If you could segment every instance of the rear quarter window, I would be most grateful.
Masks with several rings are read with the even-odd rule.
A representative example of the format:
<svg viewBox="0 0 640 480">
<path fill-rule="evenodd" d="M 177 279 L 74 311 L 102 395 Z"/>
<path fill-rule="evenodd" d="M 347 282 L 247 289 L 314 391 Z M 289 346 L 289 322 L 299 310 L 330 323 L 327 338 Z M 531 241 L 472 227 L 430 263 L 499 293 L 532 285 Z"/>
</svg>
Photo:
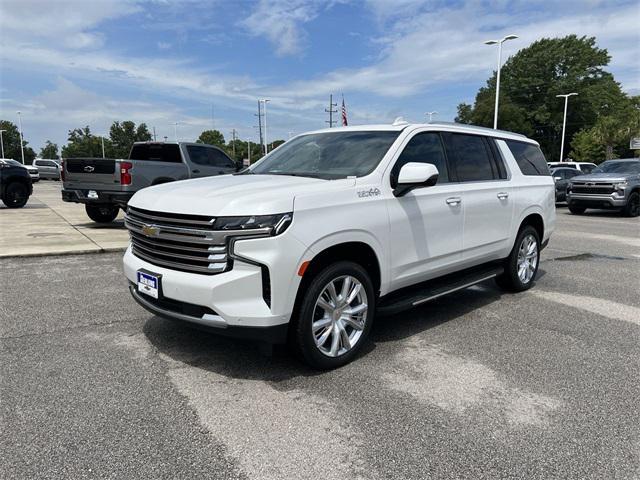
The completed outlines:
<svg viewBox="0 0 640 480">
<path fill-rule="evenodd" d="M 548 176 L 550 173 L 547 163 L 542 152 L 538 146 L 528 143 L 510 140 L 505 140 L 506 143 L 513 155 L 521 171 L 524 175 L 535 176 Z"/>
</svg>

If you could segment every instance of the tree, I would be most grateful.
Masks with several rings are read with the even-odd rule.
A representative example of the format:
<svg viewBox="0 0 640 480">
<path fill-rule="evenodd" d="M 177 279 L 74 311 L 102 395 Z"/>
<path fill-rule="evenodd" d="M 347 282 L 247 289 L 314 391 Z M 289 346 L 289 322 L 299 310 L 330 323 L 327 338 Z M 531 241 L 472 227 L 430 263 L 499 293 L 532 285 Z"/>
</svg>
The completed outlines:
<svg viewBox="0 0 640 480">
<path fill-rule="evenodd" d="M 16 125 L 9 121 L 5 120 L 0 120 L 0 129 L 5 130 L 2 134 L 4 153 L 5 158 L 10 158 L 18 161 L 22 161 L 22 154 L 20 146 L 20 134 Z M 23 140 L 24 158 L 26 164 L 31 164 L 36 155 L 32 148 L 28 146 L 28 142 Z"/>
<path fill-rule="evenodd" d="M 605 150 L 602 144 L 599 142 L 594 133 L 593 128 L 589 129 L 583 129 L 575 134 L 571 142 L 571 153 L 570 158 L 575 161 L 584 162 L 592 162 L 597 164 L 604 160 L 605 156 Z"/>
<path fill-rule="evenodd" d="M 58 152 L 58 144 L 53 143 L 49 140 L 47 140 L 44 147 L 41 148 L 40 155 L 41 158 L 50 159 L 59 159 Z"/>
<path fill-rule="evenodd" d="M 225 140 L 223 135 L 220 131 L 216 130 L 206 130 L 202 132 L 197 140 L 197 143 L 201 143 L 213 145 L 223 148 L 225 147 Z"/>
<path fill-rule="evenodd" d="M 62 158 L 85 157 L 102 157 L 102 143 L 101 138 L 92 134 L 89 126 L 82 128 L 78 128 L 69 131 L 67 145 L 62 148 Z M 109 153 L 113 151 L 111 143 L 108 139 L 104 139 L 106 156 L 110 156 Z"/>
<path fill-rule="evenodd" d="M 124 122 L 114 121 L 110 128 L 110 141 L 113 147 L 108 156 L 119 158 L 128 158 L 130 152 L 134 142 L 143 141 L 152 141 L 152 136 L 145 123 L 140 123 L 137 127 L 133 121 L 122 121 Z"/>
<path fill-rule="evenodd" d="M 576 132 L 593 127 L 600 117 L 610 115 L 629 105 L 630 99 L 622 90 L 611 74 L 604 70 L 610 59 L 607 50 L 598 48 L 594 37 L 580 37 L 569 35 L 562 38 L 542 39 L 521 50 L 506 61 L 502 69 L 499 118 L 499 128 L 526 134 L 539 142 L 548 160 L 554 160 L 559 156 L 563 117 L 563 101 L 555 95 L 578 91 L 579 95 L 570 99 L 566 127 L 566 139 L 569 143 Z M 492 126 L 494 109 L 496 77 L 495 73 L 477 93 L 473 106 L 463 103 L 459 105 L 457 119 L 465 123 L 487 126 Z"/>
</svg>

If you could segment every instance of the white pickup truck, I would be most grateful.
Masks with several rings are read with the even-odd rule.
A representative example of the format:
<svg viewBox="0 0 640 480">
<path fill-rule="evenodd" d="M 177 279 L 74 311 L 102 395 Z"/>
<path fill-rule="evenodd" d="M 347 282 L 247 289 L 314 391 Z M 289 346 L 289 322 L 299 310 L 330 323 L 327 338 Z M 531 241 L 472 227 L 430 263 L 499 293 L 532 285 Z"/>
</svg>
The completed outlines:
<svg viewBox="0 0 640 480">
<path fill-rule="evenodd" d="M 376 314 L 392 314 L 492 278 L 509 291 L 522 291 L 533 286 L 541 251 L 547 243 L 555 224 L 554 183 L 537 143 L 519 134 L 447 123 L 413 124 L 398 122 L 393 124 L 326 129 L 297 136 L 240 174 L 178 182 L 144 189 L 131 198 L 125 219 L 132 241 L 124 256 L 124 271 L 136 302 L 157 315 L 207 326 L 219 333 L 273 342 L 289 342 L 307 363 L 319 369 L 335 368 L 353 360 L 365 342 Z"/>
</svg>

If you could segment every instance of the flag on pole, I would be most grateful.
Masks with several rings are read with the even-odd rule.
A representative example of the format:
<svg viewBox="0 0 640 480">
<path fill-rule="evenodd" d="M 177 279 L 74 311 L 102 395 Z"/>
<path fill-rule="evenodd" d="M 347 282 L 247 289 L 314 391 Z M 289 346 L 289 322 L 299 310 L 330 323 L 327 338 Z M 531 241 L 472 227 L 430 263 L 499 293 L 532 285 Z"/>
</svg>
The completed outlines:
<svg viewBox="0 0 640 480">
<path fill-rule="evenodd" d="M 341 110 L 342 122 L 342 126 L 348 126 L 347 115 L 346 107 L 345 105 L 344 96 L 342 96 L 342 105 Z"/>
</svg>

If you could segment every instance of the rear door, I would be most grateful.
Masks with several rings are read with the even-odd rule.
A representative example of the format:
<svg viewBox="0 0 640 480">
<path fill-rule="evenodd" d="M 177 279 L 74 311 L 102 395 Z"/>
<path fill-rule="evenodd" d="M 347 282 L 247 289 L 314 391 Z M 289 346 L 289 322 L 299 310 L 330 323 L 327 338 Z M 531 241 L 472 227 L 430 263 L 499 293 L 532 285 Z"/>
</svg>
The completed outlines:
<svg viewBox="0 0 640 480">
<path fill-rule="evenodd" d="M 215 147 L 207 145 L 186 145 L 191 177 L 199 177 L 220 175 L 234 173 L 236 170 L 236 164 L 222 151 Z"/>
<path fill-rule="evenodd" d="M 452 175 L 459 184 L 464 212 L 462 259 L 475 263 L 496 258 L 509 242 L 514 206 L 511 187 L 506 168 L 493 139 L 478 135 L 463 133 L 447 133 L 443 135 L 447 149 L 447 154 L 452 166 Z"/>
</svg>

